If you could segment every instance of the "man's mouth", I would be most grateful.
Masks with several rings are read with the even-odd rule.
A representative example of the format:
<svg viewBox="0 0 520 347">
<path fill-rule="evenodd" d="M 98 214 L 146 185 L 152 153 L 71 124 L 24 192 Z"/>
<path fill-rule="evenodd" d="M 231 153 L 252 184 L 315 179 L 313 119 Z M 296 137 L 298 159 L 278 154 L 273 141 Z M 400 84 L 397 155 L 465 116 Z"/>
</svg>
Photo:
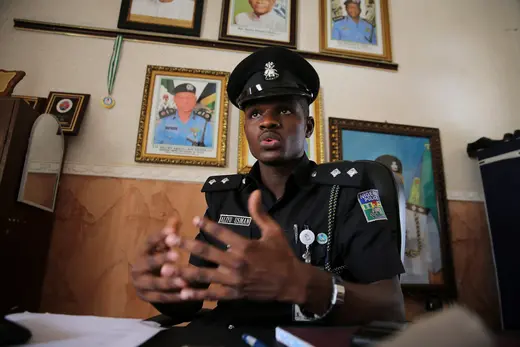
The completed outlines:
<svg viewBox="0 0 520 347">
<path fill-rule="evenodd" d="M 264 133 L 260 138 L 260 145 L 265 148 L 275 148 L 279 147 L 281 143 L 281 139 L 280 136 L 274 133 Z"/>
</svg>

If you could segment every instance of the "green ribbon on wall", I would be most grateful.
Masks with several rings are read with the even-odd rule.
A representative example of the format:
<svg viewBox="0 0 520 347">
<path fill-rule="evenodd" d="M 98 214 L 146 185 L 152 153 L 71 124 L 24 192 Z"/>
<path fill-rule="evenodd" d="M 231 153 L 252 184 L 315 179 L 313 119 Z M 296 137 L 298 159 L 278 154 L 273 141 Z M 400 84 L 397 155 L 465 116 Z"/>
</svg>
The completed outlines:
<svg viewBox="0 0 520 347">
<path fill-rule="evenodd" d="M 102 101 L 103 106 L 107 108 L 111 108 L 115 106 L 115 100 L 111 97 L 119 65 L 122 44 L 123 42 L 123 36 L 119 34 L 116 38 L 113 49 L 112 56 L 111 56 L 108 70 L 107 79 L 108 96 L 104 97 Z"/>
</svg>

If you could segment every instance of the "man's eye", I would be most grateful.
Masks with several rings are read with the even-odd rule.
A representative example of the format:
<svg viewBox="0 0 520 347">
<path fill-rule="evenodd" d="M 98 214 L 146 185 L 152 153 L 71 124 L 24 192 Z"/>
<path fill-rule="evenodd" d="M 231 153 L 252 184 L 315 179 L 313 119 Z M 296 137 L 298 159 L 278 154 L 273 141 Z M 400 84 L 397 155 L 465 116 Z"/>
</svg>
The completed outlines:
<svg viewBox="0 0 520 347">
<path fill-rule="evenodd" d="M 291 110 L 287 109 L 282 109 L 280 112 L 280 114 L 284 115 L 288 115 L 292 113 Z"/>
<path fill-rule="evenodd" d="M 255 119 L 259 117 L 260 116 L 259 112 L 255 111 L 254 111 L 250 113 L 249 116 L 251 119 Z"/>
</svg>

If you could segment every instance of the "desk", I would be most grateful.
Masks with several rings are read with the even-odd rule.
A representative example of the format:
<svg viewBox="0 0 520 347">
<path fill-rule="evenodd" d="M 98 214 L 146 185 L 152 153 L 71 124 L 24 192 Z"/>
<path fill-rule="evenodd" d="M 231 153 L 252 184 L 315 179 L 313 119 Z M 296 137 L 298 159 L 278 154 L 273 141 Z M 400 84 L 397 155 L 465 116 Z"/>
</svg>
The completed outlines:
<svg viewBox="0 0 520 347">
<path fill-rule="evenodd" d="M 96 346 L 125 347 L 133 346 L 152 347 L 166 346 L 170 347 L 183 346 L 188 342 L 193 345 L 216 346 L 246 346 L 240 340 L 241 330 L 237 329 L 231 333 L 225 329 L 207 328 L 198 328 L 194 329 L 175 327 L 167 330 L 137 319 L 130 319 L 101 317 L 30 313 L 26 312 L 7 316 L 9 320 L 16 322 L 31 330 L 33 337 L 27 345 L 42 347 Z M 346 347 L 351 346 L 350 341 L 356 328 L 327 327 L 305 328 L 286 328 L 318 347 L 324 346 L 331 347 L 339 346 Z M 520 333 L 497 333 L 496 340 L 498 347 L 513 347 L 520 346 Z M 244 330 L 244 331 L 263 340 L 271 346 L 278 346 L 274 340 L 274 329 L 264 329 L 256 328 Z M 230 340 L 231 335 L 235 336 Z"/>
</svg>

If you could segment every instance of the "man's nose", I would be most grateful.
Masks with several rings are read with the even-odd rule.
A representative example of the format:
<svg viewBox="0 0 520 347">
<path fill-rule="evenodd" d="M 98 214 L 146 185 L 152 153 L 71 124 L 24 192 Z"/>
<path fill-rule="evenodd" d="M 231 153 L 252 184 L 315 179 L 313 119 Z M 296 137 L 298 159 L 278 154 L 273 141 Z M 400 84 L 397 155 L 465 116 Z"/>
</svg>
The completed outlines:
<svg viewBox="0 0 520 347">
<path fill-rule="evenodd" d="M 260 123 L 260 127 L 262 130 L 269 129 L 274 129 L 280 127 L 280 123 L 278 117 L 273 117 L 270 113 L 265 115 L 264 116 L 262 122 Z"/>
</svg>

